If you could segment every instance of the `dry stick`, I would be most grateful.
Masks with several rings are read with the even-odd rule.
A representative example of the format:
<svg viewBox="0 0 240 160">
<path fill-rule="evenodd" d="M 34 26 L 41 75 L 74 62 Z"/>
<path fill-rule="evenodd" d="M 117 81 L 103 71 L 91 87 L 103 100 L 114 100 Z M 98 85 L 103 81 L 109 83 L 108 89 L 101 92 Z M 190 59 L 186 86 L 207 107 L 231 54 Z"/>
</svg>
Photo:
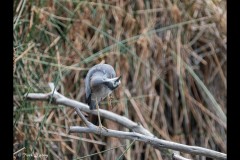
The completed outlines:
<svg viewBox="0 0 240 160">
<path fill-rule="evenodd" d="M 89 139 L 76 136 L 72 135 L 69 135 L 65 133 L 59 132 L 47 131 L 43 131 L 40 133 L 52 135 L 57 135 L 63 137 L 69 138 L 70 139 L 77 140 L 81 141 L 95 144 L 100 145 L 106 146 L 106 143 L 104 142 L 97 141 Z M 46 140 L 53 141 L 53 139 L 48 138 L 46 139 L 47 138 L 43 139 Z"/>
<path fill-rule="evenodd" d="M 225 89 L 227 89 L 227 85 L 226 78 L 223 72 L 223 70 L 217 56 L 215 52 L 214 53 L 215 50 L 212 43 L 209 44 L 211 45 L 209 45 L 211 49 L 212 54 L 213 52 L 213 57 L 217 65 L 218 71 L 219 69 L 220 76 L 224 84 Z"/>
<path fill-rule="evenodd" d="M 198 107 L 199 107 L 202 112 L 207 115 L 213 119 L 219 124 L 224 127 L 225 130 L 227 128 L 226 123 L 225 123 L 211 112 L 205 107 L 200 103 L 189 95 L 189 93 L 186 93 L 185 95 L 187 99 L 188 99 L 194 104 Z"/>
<path fill-rule="evenodd" d="M 92 114 L 97 115 L 97 111 L 95 110 L 90 110 L 88 105 L 81 102 L 76 101 L 68 98 L 55 91 L 54 90 L 54 95 L 52 92 L 44 94 L 42 93 L 29 93 L 24 96 L 29 100 L 35 100 L 48 101 L 53 95 L 52 103 L 60 105 L 63 105 L 75 108 L 79 108 L 82 111 Z M 130 129 L 135 132 L 150 136 L 153 136 L 153 134 L 146 129 L 141 125 L 134 122 L 125 117 L 106 110 L 100 109 L 99 108 L 99 112 L 100 116 L 106 118 L 122 125 Z M 55 88 L 52 86 L 54 84 L 49 84 L 51 88 Z"/>
<path fill-rule="evenodd" d="M 89 109 L 89 106 L 85 104 L 68 98 L 55 91 L 53 83 L 48 83 L 52 91 L 49 93 L 44 94 L 42 93 L 30 93 L 25 95 L 26 98 L 30 100 L 44 100 L 46 101 L 52 98 L 52 103 L 63 105 L 75 108 L 80 117 L 81 117 L 88 127 L 71 126 L 69 132 L 72 133 L 90 133 L 100 134 L 104 136 L 115 137 L 135 140 L 144 142 L 150 144 L 158 149 L 165 148 L 172 149 L 178 151 L 196 155 L 200 155 L 209 157 L 214 158 L 223 159 L 227 159 L 226 154 L 200 147 L 194 146 L 190 146 L 177 143 L 159 139 L 157 138 L 151 133 L 140 125 L 132 121 L 127 118 L 105 110 L 100 109 L 99 111 L 101 116 L 108 119 L 112 120 L 134 131 L 135 132 L 127 132 L 119 131 L 108 129 L 107 131 L 103 130 L 99 133 L 99 128 L 90 122 L 81 114 L 80 110 L 92 114 L 97 115 L 97 111 L 93 111 Z"/>
<path fill-rule="evenodd" d="M 17 57 L 14 61 L 14 63 L 15 63 L 25 55 L 28 53 L 29 53 L 29 52 L 35 45 L 35 43 L 31 43 L 26 50 Z"/>
<path fill-rule="evenodd" d="M 88 121 L 85 117 L 81 112 L 79 109 L 80 108 L 75 108 L 75 109 L 77 113 L 81 118 L 87 126 L 88 128 L 93 127 L 97 127 L 95 125 Z M 100 153 L 99 155 L 101 160 L 103 160 L 104 159 L 102 155 Z M 100 152 L 99 148 L 96 147 L 98 153 L 99 152 Z M 100 136 L 102 131 L 98 129 L 100 133 Z M 98 117 L 99 118 L 99 122 L 100 122 L 100 118 Z M 70 129 L 69 131 L 71 131 Z M 98 108 L 99 110 L 99 107 Z"/>
<path fill-rule="evenodd" d="M 173 153 L 172 156 L 172 160 L 189 160 L 191 159 L 184 158 L 175 153 Z"/>
<path fill-rule="evenodd" d="M 148 126 L 142 114 L 142 113 L 138 107 L 135 101 L 133 101 L 135 100 L 131 98 L 131 95 L 129 90 L 127 89 L 126 88 L 124 92 L 130 100 L 131 103 L 136 112 L 137 115 L 140 120 L 145 128 L 148 128 Z"/>
<path fill-rule="evenodd" d="M 134 132 L 127 132 L 119 131 L 108 129 L 107 131 L 103 130 L 102 129 L 101 135 L 110 137 L 114 137 L 128 139 L 135 140 L 147 143 L 147 144 L 151 144 L 154 147 L 160 150 L 163 148 L 171 149 L 187 153 L 196 155 L 200 155 L 213 158 L 222 159 L 227 159 L 226 156 L 226 154 L 215 151 L 208 149 L 196 146 L 190 146 L 173 142 L 168 141 L 159 139 L 155 137 L 149 136 L 148 136 Z M 71 125 L 69 132 L 72 133 L 91 133 L 100 134 L 97 126 L 86 127 L 72 126 Z"/>
</svg>

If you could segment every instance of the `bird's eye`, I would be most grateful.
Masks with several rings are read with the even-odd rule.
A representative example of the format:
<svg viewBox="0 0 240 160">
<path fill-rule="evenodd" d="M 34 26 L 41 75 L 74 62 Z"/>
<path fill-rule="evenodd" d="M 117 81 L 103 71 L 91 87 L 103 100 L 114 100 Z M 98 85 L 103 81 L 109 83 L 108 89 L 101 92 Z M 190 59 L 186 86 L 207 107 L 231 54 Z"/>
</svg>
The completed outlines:
<svg viewBox="0 0 240 160">
<path fill-rule="evenodd" d="M 114 86 L 118 85 L 119 81 L 120 80 L 116 80 L 114 83 Z"/>
</svg>

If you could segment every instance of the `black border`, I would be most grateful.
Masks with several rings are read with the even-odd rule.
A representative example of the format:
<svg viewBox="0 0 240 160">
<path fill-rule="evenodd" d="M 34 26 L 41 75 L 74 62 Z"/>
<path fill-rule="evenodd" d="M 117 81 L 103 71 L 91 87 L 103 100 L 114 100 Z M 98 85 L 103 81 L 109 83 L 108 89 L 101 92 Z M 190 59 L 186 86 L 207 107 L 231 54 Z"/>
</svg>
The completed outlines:
<svg viewBox="0 0 240 160">
<path fill-rule="evenodd" d="M 234 159 L 238 157 L 239 157 L 240 140 L 239 139 L 240 133 L 239 129 L 240 121 L 240 111 L 240 102 L 237 100 L 240 99 L 239 95 L 240 89 L 239 85 L 240 81 L 240 66 L 237 64 L 240 64 L 240 28 L 240 16 L 239 12 L 240 8 L 239 9 L 240 4 L 234 3 L 239 1 L 230 1 L 228 0 L 227 3 L 227 158 L 230 159 Z"/>
<path fill-rule="evenodd" d="M 0 68 L 1 72 L 0 73 L 0 78 L 1 102 L 0 109 L 1 107 L 0 114 L 0 125 L 1 129 L 0 134 L 0 153 L 1 159 L 12 159 L 13 157 L 13 101 L 13 1 L 2 1 L 1 4 L 0 17 L 1 15 L 0 30 L 1 34 L 0 53 L 1 53 Z"/>
<path fill-rule="evenodd" d="M 240 122 L 239 116 L 240 117 L 240 102 L 236 100 L 240 98 L 239 95 L 240 90 L 239 84 L 240 82 L 240 72 L 239 74 L 240 66 L 237 64 L 240 64 L 240 60 L 239 56 L 240 52 L 240 23 L 239 4 L 233 4 L 239 1 L 232 1 L 228 0 L 227 3 L 227 155 L 228 159 L 234 159 L 234 157 L 239 157 L 238 151 L 240 147 L 239 139 L 240 132 L 238 126 Z M 1 94 L 1 106 L 0 117 L 1 129 L 0 136 L 1 140 L 0 147 L 1 158 L 7 154 L 7 156 L 5 159 L 13 159 L 13 143 L 11 135 L 11 132 L 13 136 L 13 116 L 13 109 L 12 96 L 13 84 L 12 82 L 13 64 L 13 1 L 2 1 L 0 13 L 1 17 L 0 28 L 1 34 L 1 47 L 0 51 L 2 59 L 0 64 L 1 72 L 0 76 Z"/>
</svg>

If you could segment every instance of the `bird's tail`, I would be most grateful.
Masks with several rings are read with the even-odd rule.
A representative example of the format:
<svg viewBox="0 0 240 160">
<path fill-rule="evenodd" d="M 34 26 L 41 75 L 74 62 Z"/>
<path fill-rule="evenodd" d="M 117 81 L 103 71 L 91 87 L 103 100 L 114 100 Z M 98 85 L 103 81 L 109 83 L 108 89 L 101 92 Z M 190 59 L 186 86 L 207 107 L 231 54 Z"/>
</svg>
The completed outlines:
<svg viewBox="0 0 240 160">
<path fill-rule="evenodd" d="M 89 121 L 95 125 L 99 125 L 98 118 L 98 116 L 96 115 L 91 114 L 89 117 Z M 87 105 L 89 105 L 90 110 L 95 110 L 96 108 L 96 101 L 92 100 L 88 101 L 91 102 Z"/>
<path fill-rule="evenodd" d="M 96 109 L 96 101 L 92 100 L 91 99 L 89 104 L 88 102 L 89 108 L 90 106 L 90 110 L 92 110 Z"/>
<path fill-rule="evenodd" d="M 91 98 L 91 94 L 86 98 L 86 102 L 88 105 L 90 110 L 95 110 L 96 108 L 96 101 L 92 100 Z M 89 121 L 95 125 L 96 125 L 100 124 L 98 122 L 98 116 L 91 114 L 89 116 Z"/>
</svg>

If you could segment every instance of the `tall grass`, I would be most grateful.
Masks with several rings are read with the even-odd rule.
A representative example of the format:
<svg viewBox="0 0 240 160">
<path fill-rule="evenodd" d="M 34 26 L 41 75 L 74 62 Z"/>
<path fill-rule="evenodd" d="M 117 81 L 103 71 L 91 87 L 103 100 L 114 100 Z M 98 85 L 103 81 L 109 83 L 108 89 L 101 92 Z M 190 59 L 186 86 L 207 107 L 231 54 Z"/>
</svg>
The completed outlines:
<svg viewBox="0 0 240 160">
<path fill-rule="evenodd" d="M 226 1 L 177 1 L 161 0 L 145 1 L 141 0 L 135 1 L 68 1 L 64 0 L 38 1 L 21 0 L 14 2 L 13 32 L 14 40 L 14 54 L 15 58 L 14 69 L 14 122 L 13 126 L 14 134 L 13 153 L 20 151 L 13 156 L 17 158 L 32 154 L 48 155 L 48 159 L 77 159 L 81 157 L 88 159 L 166 159 L 171 157 L 166 150 L 159 152 L 150 146 L 140 142 L 121 139 L 101 137 L 91 134 L 67 134 L 69 126 L 84 124 L 71 108 L 53 105 L 48 102 L 32 102 L 24 100 L 23 95 L 30 92 L 43 93 L 49 92 L 47 82 L 54 82 L 59 92 L 68 97 L 85 103 L 84 79 L 89 68 L 98 63 L 108 63 L 114 67 L 118 75 L 122 75 L 122 84 L 113 94 L 115 98 L 112 103 L 111 111 L 129 118 L 136 122 L 146 125 L 151 132 L 158 137 L 180 143 L 204 147 L 226 153 L 226 5 Z M 110 129 L 127 130 L 121 126 L 108 120 L 104 120 L 103 125 Z M 202 157 L 182 154 L 186 158 L 202 159 Z M 106 105 L 103 101 L 101 108 L 108 109 Z M 140 114 L 144 119 L 139 119 Z M 135 110 L 136 106 L 140 110 Z"/>
</svg>

